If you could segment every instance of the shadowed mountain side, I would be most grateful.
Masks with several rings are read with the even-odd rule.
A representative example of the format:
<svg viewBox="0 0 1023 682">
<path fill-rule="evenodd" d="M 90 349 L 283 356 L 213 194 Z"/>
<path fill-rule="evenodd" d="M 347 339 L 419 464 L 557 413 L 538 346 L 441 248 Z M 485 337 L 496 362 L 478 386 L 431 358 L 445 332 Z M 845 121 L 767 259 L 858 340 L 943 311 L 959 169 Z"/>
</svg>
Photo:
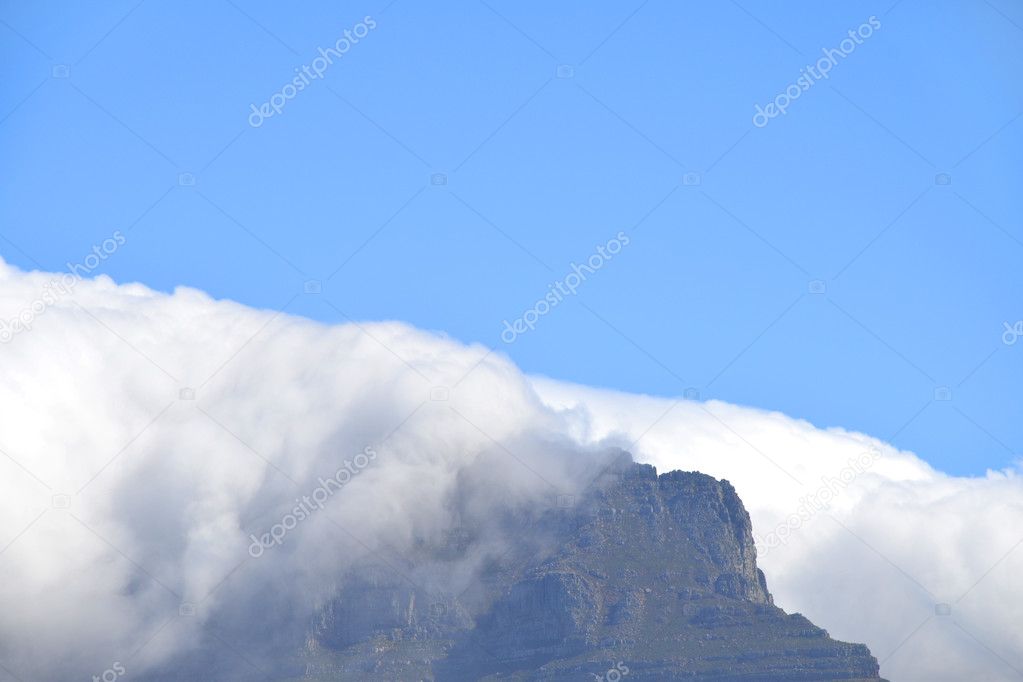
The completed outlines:
<svg viewBox="0 0 1023 682">
<path fill-rule="evenodd" d="M 757 567 L 749 517 L 731 484 L 697 473 L 675 471 L 658 476 L 653 466 L 636 464 L 624 453 L 586 492 L 533 519 L 510 517 L 499 522 L 513 544 L 503 555 L 481 560 L 479 574 L 460 594 L 448 595 L 420 587 L 452 557 L 466 557 L 478 542 L 477 529 L 468 528 L 441 548 L 428 549 L 398 569 L 378 564 L 358 570 L 320 614 L 304 655 L 307 681 L 349 678 L 392 680 L 587 680 L 624 677 L 636 680 L 734 680 L 772 682 L 879 679 L 877 662 L 864 645 L 840 643 L 799 614 L 789 615 L 774 605 L 763 574 Z"/>
</svg>

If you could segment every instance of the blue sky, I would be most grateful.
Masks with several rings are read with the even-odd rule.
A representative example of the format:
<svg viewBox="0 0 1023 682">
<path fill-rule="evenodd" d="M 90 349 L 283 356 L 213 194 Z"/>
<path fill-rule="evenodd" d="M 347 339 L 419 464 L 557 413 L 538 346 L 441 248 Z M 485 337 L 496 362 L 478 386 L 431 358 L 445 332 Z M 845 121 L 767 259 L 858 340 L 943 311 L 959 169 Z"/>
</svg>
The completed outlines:
<svg viewBox="0 0 1023 682">
<path fill-rule="evenodd" d="M 184 284 L 224 297 L 328 321 L 396 319 L 497 348 L 530 372 L 576 382 L 666 396 L 691 392 L 885 437 L 951 473 L 968 474 L 1005 466 L 1023 455 L 1023 343 L 1004 344 L 1005 327 L 1023 319 L 1023 171 L 1023 8 L 1010 2 L 769 3 L 765 2 L 607 2 L 303 3 L 301 8 L 246 0 L 167 3 L 135 0 L 91 6 L 59 2 L 0 3 L 0 256 L 21 267 L 62 270 L 119 230 L 127 241 L 95 271 L 167 291 Z M 630 242 L 511 344 L 500 339 L 504 320 L 515 320 L 620 231 Z M 248 116 L 368 16 L 376 26 L 257 128 Z M 873 16 L 881 25 L 761 128 L 752 116 Z M 319 281 L 321 293 L 305 293 L 307 281 Z"/>
</svg>

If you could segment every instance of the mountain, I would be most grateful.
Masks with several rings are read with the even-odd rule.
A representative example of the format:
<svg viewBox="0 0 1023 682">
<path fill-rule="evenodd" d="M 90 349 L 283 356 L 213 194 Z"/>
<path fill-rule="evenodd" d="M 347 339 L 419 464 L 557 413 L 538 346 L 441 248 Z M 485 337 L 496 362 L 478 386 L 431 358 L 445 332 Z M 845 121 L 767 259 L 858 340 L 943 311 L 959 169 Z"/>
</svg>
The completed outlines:
<svg viewBox="0 0 1023 682">
<path fill-rule="evenodd" d="M 291 680 L 656 680 L 778 682 L 841 680 L 879 680 L 877 662 L 865 645 L 838 642 L 800 614 L 787 614 L 774 605 L 763 574 L 757 567 L 750 519 L 732 485 L 700 473 L 676 471 L 659 475 L 654 468 L 623 455 L 578 496 L 567 496 L 539 515 L 519 514 L 482 524 L 466 524 L 437 546 L 423 546 L 414 556 L 365 564 L 348 576 L 334 598 L 319 612 L 302 654 L 293 660 Z M 479 551 L 478 571 L 465 589 L 451 595 L 427 578 L 464 564 Z M 509 545 L 499 556 L 478 550 L 484 539 L 494 533 L 495 522 Z"/>
</svg>

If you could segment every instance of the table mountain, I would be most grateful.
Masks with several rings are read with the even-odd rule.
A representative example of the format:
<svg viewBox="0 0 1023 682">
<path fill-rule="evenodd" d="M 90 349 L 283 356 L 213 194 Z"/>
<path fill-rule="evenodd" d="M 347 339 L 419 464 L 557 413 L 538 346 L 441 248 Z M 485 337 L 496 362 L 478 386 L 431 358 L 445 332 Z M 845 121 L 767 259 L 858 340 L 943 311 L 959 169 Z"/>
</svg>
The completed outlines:
<svg viewBox="0 0 1023 682">
<path fill-rule="evenodd" d="M 300 661 L 304 680 L 657 680 L 775 682 L 842 680 L 879 680 L 877 662 L 864 645 L 838 642 L 800 614 L 788 614 L 774 605 L 763 573 L 757 567 L 750 519 L 732 485 L 700 473 L 675 471 L 658 475 L 654 468 L 621 456 L 579 496 L 566 496 L 538 517 L 509 517 L 498 522 L 510 541 L 503 555 L 482 557 L 469 586 L 456 595 L 426 588 L 425 576 L 463 565 L 492 529 L 468 525 L 449 535 L 439 547 L 424 547 L 417 555 L 362 566 L 319 614 Z"/>
</svg>

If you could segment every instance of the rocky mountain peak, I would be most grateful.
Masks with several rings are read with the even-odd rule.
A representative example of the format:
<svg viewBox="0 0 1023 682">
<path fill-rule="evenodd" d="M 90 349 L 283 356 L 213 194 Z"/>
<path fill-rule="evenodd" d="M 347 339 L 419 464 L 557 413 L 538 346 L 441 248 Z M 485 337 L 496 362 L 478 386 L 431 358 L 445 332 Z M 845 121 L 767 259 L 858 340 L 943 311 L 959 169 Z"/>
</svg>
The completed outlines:
<svg viewBox="0 0 1023 682">
<path fill-rule="evenodd" d="M 590 680 L 620 663 L 635 680 L 756 680 L 763 682 L 879 679 L 877 663 L 865 646 L 838 642 L 799 614 L 791 615 L 774 606 L 763 572 L 758 569 L 750 519 L 732 485 L 701 473 L 677 471 L 659 474 L 654 467 L 620 456 L 566 508 L 551 509 L 538 518 L 508 520 L 505 529 L 512 545 L 499 562 L 484 562 L 471 588 L 451 596 L 421 589 L 385 571 L 357 574 L 322 611 L 306 655 L 307 679 L 338 679 L 332 675 L 357 674 L 360 679 L 417 680 Z M 434 550 L 431 561 L 450 560 L 473 551 L 472 535 Z"/>
</svg>

